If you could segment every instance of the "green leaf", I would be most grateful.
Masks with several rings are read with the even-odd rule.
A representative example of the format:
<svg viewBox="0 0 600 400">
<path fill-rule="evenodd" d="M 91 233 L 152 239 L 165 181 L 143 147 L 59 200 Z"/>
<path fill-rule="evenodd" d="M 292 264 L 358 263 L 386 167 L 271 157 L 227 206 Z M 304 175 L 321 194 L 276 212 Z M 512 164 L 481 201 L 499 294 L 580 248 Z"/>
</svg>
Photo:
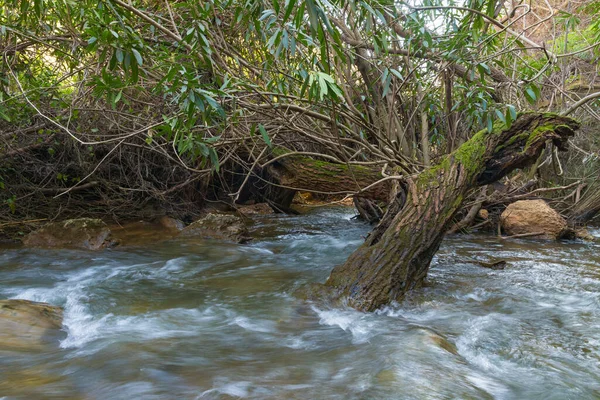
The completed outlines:
<svg viewBox="0 0 600 400">
<path fill-rule="evenodd" d="M 328 92 L 327 82 L 323 78 L 321 74 L 319 74 L 318 77 L 318 83 L 320 87 L 319 97 L 321 101 L 327 94 Z"/>
<path fill-rule="evenodd" d="M 507 107 L 511 117 L 513 121 L 516 120 L 517 116 L 517 113 L 515 107 L 512 105 L 508 105 Z"/>
<path fill-rule="evenodd" d="M 296 1 L 294 0 L 288 0 L 288 2 L 283 19 L 284 24 L 287 21 L 291 14 L 295 5 L 296 5 Z"/>
<path fill-rule="evenodd" d="M 200 153 L 205 157 L 207 157 L 210 155 L 210 151 L 209 147 L 202 143 L 200 143 L 199 146 Z"/>
<path fill-rule="evenodd" d="M 209 151 L 209 155 L 211 162 L 211 163 L 214 167 L 217 173 L 218 172 L 219 172 L 220 165 L 219 164 L 218 156 L 216 152 L 213 148 L 210 148 Z"/>
<path fill-rule="evenodd" d="M 496 109 L 495 112 L 499 119 L 505 124 L 506 124 L 506 119 L 504 115 L 500 110 Z"/>
<path fill-rule="evenodd" d="M 536 95 L 534 91 L 531 87 L 527 87 L 524 93 L 526 99 L 529 103 L 533 105 L 536 101 L 537 99 Z"/>
<path fill-rule="evenodd" d="M 263 21 L 264 20 L 270 16 L 274 15 L 276 13 L 273 10 L 269 9 L 264 11 L 259 19 L 259 21 Z"/>
<path fill-rule="evenodd" d="M 386 23 L 385 19 L 382 14 L 381 12 L 375 10 L 368 4 L 364 1 L 362 1 L 360 2 L 363 7 L 368 10 L 369 13 L 373 16 L 379 19 L 381 23 L 385 25 Z"/>
<path fill-rule="evenodd" d="M 117 48 L 115 52 L 115 54 L 116 58 L 119 63 L 122 63 L 124 59 L 124 55 L 122 49 L 118 48 Z"/>
<path fill-rule="evenodd" d="M 132 48 L 132 51 L 135 58 L 139 66 L 142 66 L 143 64 L 143 60 L 141 55 L 138 50 L 137 50 L 134 48 Z"/>
<path fill-rule="evenodd" d="M 114 97 L 112 102 L 113 108 L 115 108 L 117 103 L 118 103 L 122 96 L 123 90 L 119 91 L 117 95 Z"/>
<path fill-rule="evenodd" d="M 386 68 L 382 77 L 383 79 L 383 87 L 382 98 L 384 98 L 388 93 L 390 89 L 390 87 L 392 75 L 389 74 L 389 70 Z"/>
<path fill-rule="evenodd" d="M 541 97 L 541 91 L 538 85 L 531 83 L 529 86 L 533 91 L 537 100 L 539 100 Z"/>
<path fill-rule="evenodd" d="M 333 92 L 337 98 L 342 99 L 343 99 L 343 94 L 340 88 L 334 83 L 328 83 L 329 90 Z"/>
<path fill-rule="evenodd" d="M 136 83 L 138 82 L 139 74 L 138 66 L 137 63 L 133 63 L 131 66 L 131 82 Z M 127 58 L 126 59 L 127 61 Z"/>
<path fill-rule="evenodd" d="M 272 143 L 265 128 L 262 124 L 259 124 L 258 127 L 262 137 L 267 146 L 272 147 Z"/>
<path fill-rule="evenodd" d="M 318 20 L 318 12 L 317 7 L 314 1 L 315 0 L 307 0 L 303 3 L 305 3 L 309 17 L 312 36 L 316 36 L 317 32 L 317 29 L 319 25 Z"/>
<path fill-rule="evenodd" d="M 399 79 L 402 81 L 404 80 L 404 79 L 401 73 L 395 69 L 391 68 L 390 71 L 393 74 Z"/>
<path fill-rule="evenodd" d="M 0 117 L 8 122 L 11 122 L 11 120 L 10 116 L 5 113 L 1 108 L 0 110 Z"/>
</svg>

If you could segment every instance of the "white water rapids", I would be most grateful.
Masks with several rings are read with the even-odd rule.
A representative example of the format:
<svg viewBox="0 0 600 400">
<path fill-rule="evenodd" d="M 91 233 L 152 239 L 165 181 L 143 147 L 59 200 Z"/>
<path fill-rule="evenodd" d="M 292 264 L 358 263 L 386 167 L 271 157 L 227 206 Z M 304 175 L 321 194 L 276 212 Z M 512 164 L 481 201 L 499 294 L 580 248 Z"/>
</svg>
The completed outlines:
<svg viewBox="0 0 600 400">
<path fill-rule="evenodd" d="M 324 281 L 333 266 L 342 262 L 360 244 L 369 227 L 350 220 L 351 210 L 326 208 L 304 216 L 263 217 L 253 228 L 258 239 L 246 245 L 187 240 L 176 240 L 98 252 L 56 251 L 16 248 L 0 250 L 0 298 L 16 298 L 47 302 L 64 307 L 65 337 L 45 352 L 0 352 L 0 398 L 115 399 L 600 399 L 600 244 L 546 243 L 525 240 L 509 242 L 483 236 L 456 236 L 445 240 L 433 263 L 426 287 L 416 291 L 402 303 L 371 314 L 303 302 L 291 294 L 305 282 Z M 472 261 L 507 260 L 510 266 L 500 272 L 479 267 Z"/>
</svg>

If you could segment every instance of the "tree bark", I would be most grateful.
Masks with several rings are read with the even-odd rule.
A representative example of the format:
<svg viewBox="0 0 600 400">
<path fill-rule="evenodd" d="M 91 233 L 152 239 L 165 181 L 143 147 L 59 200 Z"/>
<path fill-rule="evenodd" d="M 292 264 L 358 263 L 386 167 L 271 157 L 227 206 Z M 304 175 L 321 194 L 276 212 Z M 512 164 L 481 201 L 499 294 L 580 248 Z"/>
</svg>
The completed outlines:
<svg viewBox="0 0 600 400">
<path fill-rule="evenodd" d="M 389 207 L 379 226 L 374 229 L 363 245 L 356 250 L 345 263 L 334 268 L 325 285 L 333 290 L 335 297 L 347 300 L 348 305 L 360 310 L 372 311 L 393 301 L 401 300 L 408 291 L 421 285 L 426 276 L 432 259 L 469 191 L 475 187 L 494 182 L 517 168 L 524 168 L 534 162 L 550 140 L 563 151 L 569 138 L 579 126 L 578 122 L 570 118 L 554 114 L 528 113 L 519 116 L 509 129 L 497 124 L 492 132 L 481 131 L 436 165 L 429 168 L 418 175 L 406 178 L 402 183 L 404 192 L 400 191 L 395 202 Z"/>
</svg>

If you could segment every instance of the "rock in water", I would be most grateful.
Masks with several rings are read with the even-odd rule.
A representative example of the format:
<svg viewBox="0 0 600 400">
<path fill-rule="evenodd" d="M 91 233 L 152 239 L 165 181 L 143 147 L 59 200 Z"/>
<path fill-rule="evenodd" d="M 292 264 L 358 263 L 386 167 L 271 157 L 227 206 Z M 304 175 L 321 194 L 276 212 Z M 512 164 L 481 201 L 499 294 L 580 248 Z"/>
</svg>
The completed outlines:
<svg viewBox="0 0 600 400">
<path fill-rule="evenodd" d="M 184 229 L 185 228 L 185 224 L 180 220 L 169 217 L 165 215 L 165 216 L 160 217 L 157 222 L 164 228 L 171 230 L 180 231 Z"/>
<path fill-rule="evenodd" d="M 537 237 L 555 240 L 561 238 L 568 230 L 566 221 L 559 213 L 554 210 L 543 200 L 521 200 L 509 205 L 501 215 L 500 220 L 503 229 L 509 235 L 543 233 Z"/>
<path fill-rule="evenodd" d="M 247 242 L 250 238 L 246 227 L 242 219 L 236 215 L 226 214 L 211 213 L 192 223 L 181 232 L 181 236 L 193 237 L 197 237 L 210 239 L 225 240 L 241 243 Z"/>
<path fill-rule="evenodd" d="M 39 350 L 52 343 L 56 343 L 66 334 L 61 330 L 62 326 L 63 313 L 61 308 L 45 303 L 34 302 L 26 300 L 0 300 L 0 349 L 15 350 Z"/>
<path fill-rule="evenodd" d="M 116 244 L 111 239 L 111 231 L 105 223 L 99 219 L 82 218 L 68 220 L 61 222 L 49 223 L 37 230 L 32 232 L 25 236 L 23 242 L 26 246 L 33 247 L 56 248 L 75 248 L 91 250 L 98 250 Z"/>
</svg>

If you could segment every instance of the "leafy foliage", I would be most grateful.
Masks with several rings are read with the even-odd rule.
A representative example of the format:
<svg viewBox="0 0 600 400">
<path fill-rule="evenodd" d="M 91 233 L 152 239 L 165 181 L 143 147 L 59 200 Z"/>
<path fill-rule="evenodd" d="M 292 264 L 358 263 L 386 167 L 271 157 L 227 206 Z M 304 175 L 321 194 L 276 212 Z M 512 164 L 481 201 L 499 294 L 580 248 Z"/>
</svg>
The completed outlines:
<svg viewBox="0 0 600 400">
<path fill-rule="evenodd" d="M 6 121 L 25 120 L 37 112 L 32 105 L 48 110 L 70 107 L 69 115 L 53 116 L 60 125 L 68 121 L 75 128 L 79 109 L 94 107 L 111 110 L 116 115 L 143 115 L 149 124 L 142 130 L 148 147 L 171 145 L 185 166 L 218 171 L 231 143 L 258 143 L 253 133 L 257 128 L 264 146 L 293 145 L 292 133 L 319 145 L 319 150 L 344 162 L 360 162 L 368 159 L 392 161 L 408 172 L 417 167 L 425 151 L 444 153 L 482 127 L 490 129 L 497 118 L 510 126 L 518 110 L 539 107 L 546 78 L 558 65 L 542 43 L 536 45 L 526 32 L 516 32 L 514 23 L 528 13 L 529 5 L 510 10 L 495 0 L 468 0 L 463 4 L 434 0 L 419 2 L 392 2 L 384 0 L 284 0 L 145 1 L 98 0 L 7 0 L 0 8 L 0 35 L 4 66 L 0 80 L 0 118 Z M 581 28 L 582 15 L 597 15 L 600 3 L 595 1 L 576 11 L 559 11 L 554 21 L 566 32 Z M 93 144 L 99 135 L 76 128 L 72 136 Z M 583 27 L 589 39 L 600 32 L 597 19 Z M 417 114 L 424 113 L 429 129 L 424 131 Z M 596 46 L 582 49 L 581 57 L 596 51 Z"/>
</svg>

